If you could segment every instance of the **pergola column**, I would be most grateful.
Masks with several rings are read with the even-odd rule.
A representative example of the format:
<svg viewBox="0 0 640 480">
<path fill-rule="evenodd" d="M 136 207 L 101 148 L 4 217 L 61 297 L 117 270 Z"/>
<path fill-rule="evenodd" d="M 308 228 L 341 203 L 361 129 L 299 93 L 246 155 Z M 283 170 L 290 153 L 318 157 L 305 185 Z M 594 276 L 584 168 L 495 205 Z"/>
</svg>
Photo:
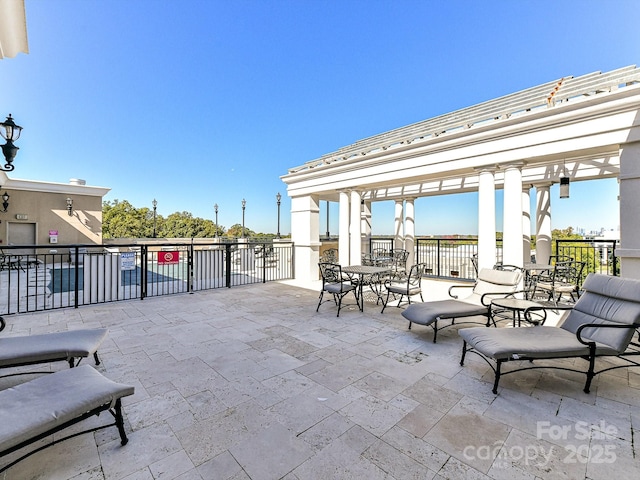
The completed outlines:
<svg viewBox="0 0 640 480">
<path fill-rule="evenodd" d="M 494 171 L 490 169 L 482 169 L 479 174 L 478 201 L 478 268 L 492 268 L 496 261 L 496 227 L 495 204 L 495 184 Z"/>
<path fill-rule="evenodd" d="M 544 264 L 548 262 L 552 251 L 551 207 L 550 198 L 550 191 L 551 183 L 548 184 L 536 185 L 536 262 Z"/>
<path fill-rule="evenodd" d="M 395 200 L 394 240 L 394 247 L 392 248 L 400 249 L 404 248 L 403 227 L 403 200 Z"/>
<path fill-rule="evenodd" d="M 620 152 L 620 173 L 619 177 L 620 183 L 620 233 L 621 237 L 620 248 L 616 249 L 616 254 L 621 260 L 621 277 L 640 279 L 640 222 L 638 222 L 638 213 L 640 209 L 640 142 L 636 142 L 622 145 Z"/>
<path fill-rule="evenodd" d="M 350 216 L 349 193 L 346 191 L 339 191 L 339 228 L 338 251 L 339 263 L 343 265 L 348 265 L 349 263 L 350 246 L 349 237 Z"/>
<path fill-rule="evenodd" d="M 295 247 L 295 269 L 294 274 L 296 279 L 304 283 L 320 279 L 318 268 L 320 243 L 319 238 L 319 198 L 315 195 L 308 196 L 291 197 L 291 231 L 292 241 Z"/>
<path fill-rule="evenodd" d="M 523 251 L 522 204 L 522 192 L 523 186 L 522 181 L 521 164 L 506 166 L 504 174 L 504 197 L 503 230 L 503 264 L 523 267 Z"/>
<path fill-rule="evenodd" d="M 530 200 L 530 193 L 531 185 L 523 185 L 522 194 L 522 228 L 523 232 L 522 236 L 523 250 L 523 263 L 527 263 L 531 262 L 531 223 Z"/>
<path fill-rule="evenodd" d="M 362 204 L 361 222 L 362 242 L 362 252 L 371 253 L 370 251 L 371 233 L 372 235 L 371 220 L 372 216 L 371 209 L 371 201 L 363 201 Z"/>
<path fill-rule="evenodd" d="M 352 189 L 350 203 L 351 208 L 350 223 L 350 252 L 348 265 L 361 265 L 362 249 L 361 213 L 361 199 L 360 192 Z"/>
<path fill-rule="evenodd" d="M 405 230 L 405 249 L 409 252 L 406 265 L 407 270 L 414 265 L 415 261 L 415 204 L 414 206 L 415 198 L 406 199 L 405 210 L 405 222 L 404 226 Z"/>
</svg>

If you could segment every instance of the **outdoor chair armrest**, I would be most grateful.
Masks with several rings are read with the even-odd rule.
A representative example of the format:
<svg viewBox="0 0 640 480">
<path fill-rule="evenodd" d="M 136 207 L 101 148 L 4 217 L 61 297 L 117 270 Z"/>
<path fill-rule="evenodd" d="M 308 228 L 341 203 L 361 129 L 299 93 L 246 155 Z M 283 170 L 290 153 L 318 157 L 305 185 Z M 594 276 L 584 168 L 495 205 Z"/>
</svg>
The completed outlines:
<svg viewBox="0 0 640 480">
<path fill-rule="evenodd" d="M 557 305 L 542 305 L 529 307 L 525 310 L 523 314 L 525 321 L 535 324 L 537 321 L 542 326 L 546 320 L 547 316 L 546 310 L 556 310 L 554 311 L 563 310 L 573 310 L 573 305 L 559 304 Z M 539 312 L 541 311 L 544 313 L 542 317 L 543 319 L 542 321 L 534 319 L 532 315 L 535 312 Z"/>
<path fill-rule="evenodd" d="M 638 328 L 638 325 L 634 324 L 629 325 L 623 324 L 602 324 L 588 323 L 579 326 L 576 333 L 577 340 L 583 344 L 591 347 L 592 345 L 595 349 L 595 341 L 588 341 L 583 339 L 581 334 L 583 329 L 588 328 L 613 328 L 634 329 L 634 330 Z"/>
<path fill-rule="evenodd" d="M 451 285 L 453 286 L 449 287 L 448 292 L 449 296 L 455 299 L 458 299 L 458 295 L 453 294 L 453 289 L 458 288 L 469 288 L 473 289 L 475 286 L 475 284 L 471 284 L 467 285 Z"/>
<path fill-rule="evenodd" d="M 497 297 L 501 296 L 501 298 L 506 298 L 513 297 L 517 293 L 525 293 L 522 291 L 517 291 L 513 292 L 490 292 L 486 293 L 481 296 L 481 301 L 482 305 L 489 307 L 491 305 L 491 301 Z M 486 298 L 490 298 L 487 302 Z"/>
</svg>

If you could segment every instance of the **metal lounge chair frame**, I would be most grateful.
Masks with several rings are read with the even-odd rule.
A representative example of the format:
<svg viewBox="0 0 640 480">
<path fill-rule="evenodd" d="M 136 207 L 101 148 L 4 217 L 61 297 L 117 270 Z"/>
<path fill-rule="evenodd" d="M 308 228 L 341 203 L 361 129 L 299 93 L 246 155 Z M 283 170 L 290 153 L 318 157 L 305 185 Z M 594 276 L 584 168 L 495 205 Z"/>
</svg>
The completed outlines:
<svg viewBox="0 0 640 480">
<path fill-rule="evenodd" d="M 409 305 L 401 314 L 409 321 L 409 330 L 414 322 L 426 326 L 431 326 L 434 332 L 433 341 L 436 344 L 438 331 L 452 326 L 467 323 L 479 323 L 471 318 L 481 316 L 485 318 L 484 324 L 488 327 L 491 323 L 491 299 L 515 295 L 522 278 L 522 272 L 516 271 L 481 269 L 475 284 L 455 285 L 449 288 L 449 294 L 453 299 L 437 301 Z M 455 292 L 459 289 L 472 289 L 471 294 L 463 299 L 459 299 Z M 444 326 L 438 324 L 443 320 L 452 321 Z M 457 318 L 466 318 L 466 321 L 456 323 Z"/>
<path fill-rule="evenodd" d="M 552 368 L 586 374 L 584 392 L 589 393 L 593 378 L 598 374 L 620 368 L 640 366 L 640 361 L 633 358 L 640 355 L 640 281 L 590 273 L 583 285 L 584 292 L 573 307 L 566 307 L 569 313 L 560 326 L 536 326 L 528 328 L 505 328 L 491 329 L 475 328 L 465 329 L 458 332 L 464 339 L 460 363 L 462 367 L 467 352 L 476 353 L 490 365 L 495 374 L 493 393 L 497 394 L 500 379 L 503 375 L 531 369 Z M 565 367 L 561 365 L 532 364 L 537 361 L 579 358 L 588 361 L 586 370 Z M 613 357 L 623 360 L 622 364 L 596 370 L 596 359 L 604 357 Z M 502 365 L 512 361 L 528 361 L 526 366 L 502 373 Z M 527 309 L 525 317 L 538 310 L 551 307 L 540 306 Z M 632 339 L 637 332 L 639 336 L 637 342 Z"/>
</svg>

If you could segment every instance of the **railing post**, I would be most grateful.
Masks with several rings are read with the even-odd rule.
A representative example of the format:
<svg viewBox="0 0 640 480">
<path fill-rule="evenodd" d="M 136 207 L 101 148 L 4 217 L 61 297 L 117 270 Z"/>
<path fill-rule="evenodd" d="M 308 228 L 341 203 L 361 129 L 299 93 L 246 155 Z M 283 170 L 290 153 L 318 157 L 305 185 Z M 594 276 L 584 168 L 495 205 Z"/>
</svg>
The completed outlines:
<svg viewBox="0 0 640 480">
<path fill-rule="evenodd" d="M 436 258 L 436 262 L 437 262 L 436 266 L 437 276 L 440 277 L 441 275 L 440 255 L 440 247 L 441 243 L 440 239 L 437 239 Z"/>
<path fill-rule="evenodd" d="M 194 250 L 193 237 L 188 251 L 187 266 L 188 270 L 187 287 L 187 292 L 193 294 L 193 258 Z"/>
<path fill-rule="evenodd" d="M 266 283 L 266 274 L 267 254 L 267 244 L 265 243 L 264 242 L 262 251 L 263 253 L 263 266 L 262 271 L 263 269 L 263 282 L 261 283 Z M 272 249 L 273 251 L 273 247 L 272 245 Z"/>
<path fill-rule="evenodd" d="M 145 298 L 147 294 L 147 276 L 148 260 L 148 256 L 147 245 L 142 245 L 141 248 L 141 301 Z"/>
<path fill-rule="evenodd" d="M 225 279 L 227 288 L 231 288 L 231 270 L 232 266 L 231 251 L 231 243 L 227 243 L 225 246 L 225 268 L 226 270 L 225 275 Z"/>
<path fill-rule="evenodd" d="M 75 295 L 74 302 L 74 308 L 78 308 L 79 304 L 78 300 L 79 294 L 79 271 L 78 267 L 79 261 L 79 248 L 77 245 L 74 247 L 74 256 L 75 260 L 74 265 L 74 291 Z"/>
</svg>

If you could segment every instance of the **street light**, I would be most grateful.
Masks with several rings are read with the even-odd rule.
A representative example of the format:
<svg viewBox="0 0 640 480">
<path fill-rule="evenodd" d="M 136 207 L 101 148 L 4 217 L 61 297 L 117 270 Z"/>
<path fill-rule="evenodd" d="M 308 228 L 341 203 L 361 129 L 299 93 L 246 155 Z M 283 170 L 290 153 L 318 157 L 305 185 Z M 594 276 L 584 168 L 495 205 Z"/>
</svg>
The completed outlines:
<svg viewBox="0 0 640 480">
<path fill-rule="evenodd" d="M 0 135 L 6 140 L 6 144 L 2 146 L 2 151 L 6 161 L 5 167 L 0 167 L 0 170 L 5 171 L 10 171 L 14 170 L 14 166 L 12 163 L 16 155 L 19 148 L 13 144 L 20 136 L 22 130 L 21 126 L 15 124 L 10 113 L 5 122 L 0 123 L 1 128 L 0 131 Z"/>
<path fill-rule="evenodd" d="M 246 201 L 243 197 L 242 204 L 242 238 L 245 238 L 245 213 Z"/>
<path fill-rule="evenodd" d="M 215 232 L 215 236 L 217 239 L 218 235 L 218 204 L 214 204 L 215 218 L 215 227 L 216 225 Z"/>
<path fill-rule="evenodd" d="M 156 232 L 156 220 L 157 204 L 157 200 L 154 198 L 152 202 L 153 210 L 153 238 L 156 238 L 157 233 Z"/>
<path fill-rule="evenodd" d="M 280 193 L 278 192 L 276 196 L 277 204 L 277 234 L 276 238 L 280 239 L 281 238 L 280 233 L 280 214 L 281 198 L 282 198 Z"/>
</svg>

